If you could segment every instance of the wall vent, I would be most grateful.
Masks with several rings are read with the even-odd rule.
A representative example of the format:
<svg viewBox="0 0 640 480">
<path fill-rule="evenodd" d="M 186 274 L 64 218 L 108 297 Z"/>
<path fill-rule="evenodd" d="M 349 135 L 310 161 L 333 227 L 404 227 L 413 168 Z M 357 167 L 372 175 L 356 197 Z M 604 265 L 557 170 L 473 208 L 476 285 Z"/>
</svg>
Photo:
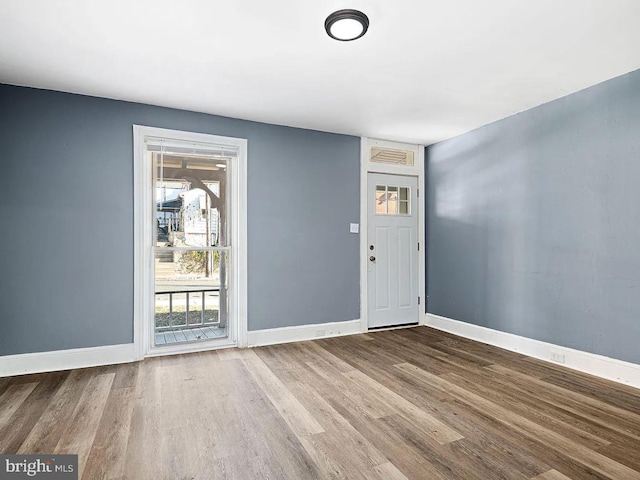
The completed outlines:
<svg viewBox="0 0 640 480">
<path fill-rule="evenodd" d="M 414 151 L 401 150 L 377 147 L 372 147 L 370 161 L 377 163 L 382 163 L 406 166 L 414 166 Z"/>
</svg>

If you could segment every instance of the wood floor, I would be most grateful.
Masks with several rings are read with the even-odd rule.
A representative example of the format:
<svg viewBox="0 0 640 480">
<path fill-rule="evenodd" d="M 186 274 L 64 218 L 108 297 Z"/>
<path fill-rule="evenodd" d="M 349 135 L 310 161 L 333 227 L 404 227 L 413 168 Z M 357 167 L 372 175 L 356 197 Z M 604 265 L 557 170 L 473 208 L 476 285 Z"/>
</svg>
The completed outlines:
<svg viewBox="0 0 640 480">
<path fill-rule="evenodd" d="M 425 327 L 244 350 L 232 350 L 150 359 L 140 363 L 0 379 L 0 453 L 78 453 L 82 478 L 87 479 L 322 479 L 336 478 L 377 480 L 424 479 L 640 479 L 640 391 Z"/>
</svg>

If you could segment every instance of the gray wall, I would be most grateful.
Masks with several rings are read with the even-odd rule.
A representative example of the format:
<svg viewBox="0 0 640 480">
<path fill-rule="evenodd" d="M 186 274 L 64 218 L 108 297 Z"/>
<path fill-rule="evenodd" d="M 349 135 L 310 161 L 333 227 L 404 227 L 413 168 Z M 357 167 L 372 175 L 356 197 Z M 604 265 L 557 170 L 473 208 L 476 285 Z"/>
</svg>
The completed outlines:
<svg viewBox="0 0 640 480">
<path fill-rule="evenodd" d="M 427 208 L 428 264 L 428 312 L 483 326 L 640 364 L 640 74 L 639 70 L 427 148 L 428 190 Z"/>
<path fill-rule="evenodd" d="M 358 235 L 349 234 L 349 223 L 359 221 L 359 138 L 264 124 L 131 103 L 10 86 L 0 85 L 0 239 L 0 355 L 127 343 L 133 339 L 133 193 L 132 124 L 136 124 L 237 137 L 248 138 L 248 264 L 249 330 L 359 319 L 359 284 Z"/>
</svg>

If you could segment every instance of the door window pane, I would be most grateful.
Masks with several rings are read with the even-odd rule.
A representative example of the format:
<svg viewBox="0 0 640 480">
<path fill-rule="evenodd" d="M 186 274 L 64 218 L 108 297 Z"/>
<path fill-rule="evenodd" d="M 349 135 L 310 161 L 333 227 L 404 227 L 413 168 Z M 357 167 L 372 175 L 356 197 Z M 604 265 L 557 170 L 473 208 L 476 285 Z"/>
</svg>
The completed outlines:
<svg viewBox="0 0 640 480">
<path fill-rule="evenodd" d="M 411 214 L 410 201 L 410 187 L 404 187 L 381 185 L 377 185 L 375 193 L 375 213 L 383 215 L 407 215 Z"/>
<path fill-rule="evenodd" d="M 410 214 L 410 205 L 409 201 L 410 193 L 410 187 L 400 187 L 399 204 L 399 214 Z"/>
<path fill-rule="evenodd" d="M 376 214 L 387 214 L 386 191 L 386 186 L 377 185 L 376 187 L 375 198 Z"/>
<path fill-rule="evenodd" d="M 394 215 L 398 213 L 398 186 L 387 186 L 387 214 Z"/>
</svg>

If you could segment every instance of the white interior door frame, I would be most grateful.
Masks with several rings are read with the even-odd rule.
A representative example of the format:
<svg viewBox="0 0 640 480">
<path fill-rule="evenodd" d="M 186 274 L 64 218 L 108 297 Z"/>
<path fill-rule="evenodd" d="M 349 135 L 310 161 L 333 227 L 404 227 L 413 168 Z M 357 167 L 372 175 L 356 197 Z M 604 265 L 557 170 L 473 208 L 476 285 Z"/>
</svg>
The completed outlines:
<svg viewBox="0 0 640 480">
<path fill-rule="evenodd" d="M 211 349 L 211 345 L 199 343 L 171 346 L 160 349 L 152 349 L 150 317 L 153 309 L 153 258 L 151 246 L 153 235 L 152 185 L 150 158 L 145 153 L 145 137 L 152 137 L 205 144 L 230 146 L 238 149 L 237 163 L 231 168 L 231 209 L 230 222 L 232 279 L 230 278 L 230 290 L 229 307 L 232 317 L 230 321 L 235 322 L 236 342 L 237 347 L 246 347 L 248 322 L 247 313 L 247 143 L 246 139 L 219 136 L 137 125 L 133 125 L 134 153 L 134 337 L 134 347 L 140 360 L 146 356 L 192 352 Z"/>
<path fill-rule="evenodd" d="M 367 237 L 368 227 L 368 173 L 382 173 L 395 175 L 414 176 L 418 178 L 418 239 L 420 246 L 418 254 L 418 290 L 420 298 L 419 324 L 424 325 L 425 319 L 424 310 L 426 301 L 425 282 L 425 252 L 426 248 L 425 237 L 425 198 L 426 192 L 424 192 L 425 178 L 424 158 L 425 148 L 421 145 L 408 144 L 383 140 L 361 137 L 360 192 L 360 332 L 368 332 L 368 273 L 367 269 L 368 255 L 368 241 Z M 378 147 L 410 151 L 414 152 L 414 166 L 409 166 L 380 163 L 371 161 L 371 147 Z"/>
</svg>

